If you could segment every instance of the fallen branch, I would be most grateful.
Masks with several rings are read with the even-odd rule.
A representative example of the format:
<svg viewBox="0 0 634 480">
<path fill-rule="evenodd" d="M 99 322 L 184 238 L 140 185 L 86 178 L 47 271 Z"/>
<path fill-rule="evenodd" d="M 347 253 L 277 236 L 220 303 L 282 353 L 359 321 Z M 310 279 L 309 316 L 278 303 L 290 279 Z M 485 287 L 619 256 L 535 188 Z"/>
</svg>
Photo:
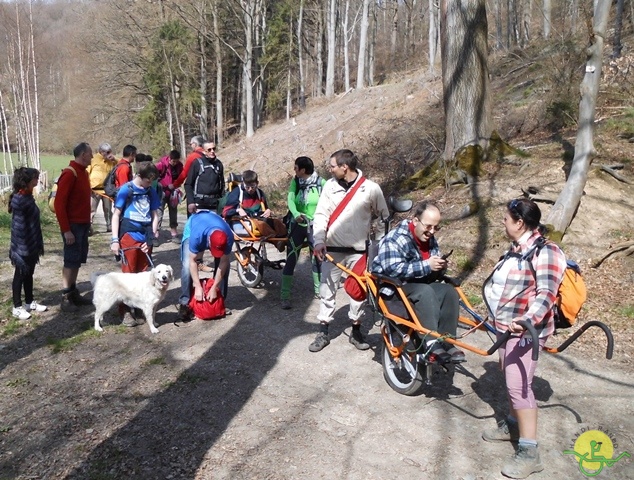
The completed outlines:
<svg viewBox="0 0 634 480">
<path fill-rule="evenodd" d="M 557 199 L 557 195 L 553 194 L 551 195 L 546 192 L 539 192 L 536 187 L 530 187 L 530 186 L 526 188 L 522 188 L 523 195 L 527 198 L 531 199 L 535 202 L 554 204 Z"/>
<path fill-rule="evenodd" d="M 628 256 L 634 253 L 634 241 L 620 243 L 615 246 L 602 257 L 592 263 L 591 268 L 598 268 L 607 258 L 616 253 L 623 252 L 618 256 Z"/>
<path fill-rule="evenodd" d="M 615 171 L 615 167 L 619 168 L 618 164 L 617 166 L 597 165 L 598 168 L 602 171 L 604 171 L 616 179 L 627 184 L 633 184 L 629 180 L 622 175 L 618 173 Z M 624 168 L 621 165 L 620 168 Z"/>
</svg>

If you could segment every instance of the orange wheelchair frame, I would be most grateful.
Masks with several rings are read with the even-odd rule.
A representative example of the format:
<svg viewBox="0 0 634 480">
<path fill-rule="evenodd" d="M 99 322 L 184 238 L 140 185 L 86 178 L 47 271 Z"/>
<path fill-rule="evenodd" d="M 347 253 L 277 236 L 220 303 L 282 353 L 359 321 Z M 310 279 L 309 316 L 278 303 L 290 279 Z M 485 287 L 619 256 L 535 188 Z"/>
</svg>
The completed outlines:
<svg viewBox="0 0 634 480">
<path fill-rule="evenodd" d="M 254 234 L 249 217 L 236 217 L 227 218 L 228 225 L 240 224 L 246 233 L 244 234 L 238 234 L 232 229 L 234 234 L 235 248 L 234 254 L 237 262 L 237 272 L 241 283 L 248 288 L 255 288 L 259 286 L 263 280 L 264 276 L 264 266 L 276 269 L 282 269 L 286 259 L 274 261 L 268 259 L 266 248 L 266 242 L 275 245 L 280 241 L 286 243 L 289 239 L 286 237 L 278 237 L 273 235 L 267 236 L 262 236 Z"/>
<path fill-rule="evenodd" d="M 510 331 L 498 336 L 494 327 L 475 311 L 457 281 L 443 275 L 442 280 L 453 285 L 456 289 L 460 299 L 459 327 L 467 328 L 466 332 L 455 338 L 445 334 L 427 329 L 423 326 L 402 287 L 402 282 L 397 279 L 369 272 L 366 268 L 362 275 L 358 275 L 341 264 L 335 262 L 327 253 L 326 258 L 339 268 L 356 279 L 366 293 L 366 297 L 370 307 L 380 318 L 383 342 L 381 355 L 384 378 L 393 390 L 404 395 L 417 395 L 425 385 L 430 385 L 434 362 L 429 355 L 437 346 L 435 342 L 445 342 L 454 345 L 458 348 L 483 356 L 491 355 L 510 338 Z M 610 329 L 600 321 L 589 321 L 583 325 L 563 343 L 555 348 L 545 346 L 544 351 L 555 354 L 563 351 L 576 340 L 589 328 L 595 326 L 602 329 L 607 338 L 606 359 L 612 359 L 614 341 Z M 461 339 L 477 330 L 483 330 L 496 335 L 496 339 L 487 351 L 464 342 Z M 519 322 L 533 339 L 532 359 L 537 360 L 540 348 L 536 331 L 530 322 Z M 392 210 L 402 213 L 411 210 L 411 201 L 399 202 L 390 198 L 389 203 Z M 383 284 L 387 284 L 397 293 L 390 299 L 385 299 L 380 293 Z M 378 244 L 368 242 L 368 269 L 378 249 Z M 386 234 L 394 214 L 391 213 L 385 224 Z M 435 339 L 431 344 L 427 341 Z"/>
</svg>

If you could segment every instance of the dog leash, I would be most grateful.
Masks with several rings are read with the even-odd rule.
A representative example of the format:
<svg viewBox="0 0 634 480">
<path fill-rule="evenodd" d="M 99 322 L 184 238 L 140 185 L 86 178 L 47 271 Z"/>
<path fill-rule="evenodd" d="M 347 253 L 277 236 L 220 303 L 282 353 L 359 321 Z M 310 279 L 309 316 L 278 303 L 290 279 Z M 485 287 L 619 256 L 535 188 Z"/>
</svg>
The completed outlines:
<svg viewBox="0 0 634 480">
<path fill-rule="evenodd" d="M 142 251 L 141 247 L 136 246 L 132 246 L 134 247 L 121 248 L 118 255 L 115 255 L 115 259 L 117 262 L 121 261 L 123 266 L 124 265 L 128 265 L 128 263 L 125 254 L 126 251 L 134 249 L 137 249 Z M 151 268 L 154 268 L 155 266 L 152 260 L 150 255 L 146 252 L 142 252 L 145 254 Z"/>
</svg>

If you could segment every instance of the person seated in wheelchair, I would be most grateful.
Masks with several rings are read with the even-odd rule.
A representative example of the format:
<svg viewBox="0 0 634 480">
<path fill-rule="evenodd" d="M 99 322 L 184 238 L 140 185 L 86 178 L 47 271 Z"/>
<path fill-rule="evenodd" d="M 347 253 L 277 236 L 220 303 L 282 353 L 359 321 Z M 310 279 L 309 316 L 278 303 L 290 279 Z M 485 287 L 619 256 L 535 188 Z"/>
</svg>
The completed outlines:
<svg viewBox="0 0 634 480">
<path fill-rule="evenodd" d="M 227 221 L 237 235 L 242 236 L 254 235 L 260 237 L 276 237 L 281 238 L 286 237 L 287 233 L 286 227 L 280 219 L 272 218 L 272 212 L 268 207 L 265 194 L 259 187 L 258 175 L 255 171 L 247 170 L 242 173 L 242 183 L 239 188 L 235 188 L 229 193 L 222 215 Z M 277 241 L 276 246 L 281 253 L 285 248 L 285 241 Z M 243 222 L 230 219 L 237 216 L 243 219 L 248 218 L 249 222 Z M 245 223 L 249 230 L 245 232 Z"/>
<path fill-rule="evenodd" d="M 448 264 L 447 259 L 442 257 L 434 234 L 439 231 L 441 216 L 439 208 L 433 203 L 424 201 L 418 204 L 414 216 L 411 220 L 404 220 L 381 240 L 378 247 L 378 253 L 371 265 L 370 272 L 398 279 L 403 283 L 403 291 L 407 296 L 422 326 L 427 329 L 455 338 L 459 313 L 459 295 L 451 284 L 438 281 Z M 428 343 L 432 348 L 430 360 L 440 363 L 458 363 L 466 361 L 464 352 L 450 344 L 430 339 Z M 388 299 L 395 298 L 395 290 L 384 283 L 380 291 L 381 295 Z"/>
</svg>

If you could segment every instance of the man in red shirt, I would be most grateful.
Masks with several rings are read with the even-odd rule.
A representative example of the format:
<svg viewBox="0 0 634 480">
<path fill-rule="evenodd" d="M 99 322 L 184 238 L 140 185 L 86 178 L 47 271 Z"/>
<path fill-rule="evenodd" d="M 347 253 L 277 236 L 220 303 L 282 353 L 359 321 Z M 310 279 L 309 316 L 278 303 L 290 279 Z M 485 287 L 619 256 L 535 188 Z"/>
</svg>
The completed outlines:
<svg viewBox="0 0 634 480">
<path fill-rule="evenodd" d="M 122 157 L 119 161 L 116 167 L 115 186 L 118 189 L 125 184 L 133 179 L 133 175 L 132 164 L 135 160 L 137 153 L 137 148 L 132 145 L 126 145 L 123 150 Z"/>
<path fill-rule="evenodd" d="M 63 285 L 61 307 L 62 311 L 69 312 L 76 312 L 79 306 L 92 304 L 91 301 L 82 297 L 76 287 L 76 281 L 81 264 L 86 263 L 89 246 L 88 238 L 91 222 L 91 189 L 89 176 L 85 168 L 90 165 L 92 157 L 92 149 L 88 143 L 83 142 L 76 146 L 73 151 L 74 158 L 62 172 L 57 183 L 58 187 L 55 199 L 55 212 L 60 228 L 64 244 L 64 263 L 62 275 Z"/>
<path fill-rule="evenodd" d="M 176 180 L 173 183 L 169 190 L 173 190 L 180 187 L 185 181 L 192 164 L 199 158 L 205 156 L 205 152 L 203 147 L 205 143 L 205 139 L 201 136 L 193 136 L 190 142 L 190 147 L 192 151 L 187 157 L 182 171 Z M 193 213 L 188 210 L 188 218 Z"/>
</svg>

